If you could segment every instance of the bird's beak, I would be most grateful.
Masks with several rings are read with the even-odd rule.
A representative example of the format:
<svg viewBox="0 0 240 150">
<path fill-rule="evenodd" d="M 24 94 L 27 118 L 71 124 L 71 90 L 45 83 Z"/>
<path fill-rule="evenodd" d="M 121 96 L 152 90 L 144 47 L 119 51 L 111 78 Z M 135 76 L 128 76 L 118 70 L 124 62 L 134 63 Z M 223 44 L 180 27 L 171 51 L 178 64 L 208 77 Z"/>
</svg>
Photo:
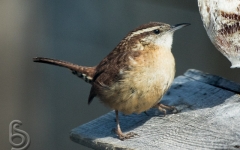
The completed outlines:
<svg viewBox="0 0 240 150">
<path fill-rule="evenodd" d="M 186 26 L 189 26 L 191 24 L 189 23 L 180 23 L 182 24 L 178 24 L 171 26 L 170 31 L 173 32 Z"/>
</svg>

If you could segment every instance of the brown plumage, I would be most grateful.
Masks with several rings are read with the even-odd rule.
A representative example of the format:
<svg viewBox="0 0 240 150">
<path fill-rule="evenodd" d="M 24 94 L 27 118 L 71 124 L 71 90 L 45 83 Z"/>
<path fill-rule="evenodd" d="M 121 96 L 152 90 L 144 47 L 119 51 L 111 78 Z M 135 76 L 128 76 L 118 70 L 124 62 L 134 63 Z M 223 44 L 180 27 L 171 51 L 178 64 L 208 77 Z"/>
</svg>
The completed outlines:
<svg viewBox="0 0 240 150">
<path fill-rule="evenodd" d="M 40 57 L 37 57 L 33 58 L 34 63 L 35 62 L 38 62 L 43 63 L 50 64 L 63 67 L 70 69 L 74 75 L 76 75 L 81 78 L 88 83 L 91 83 L 92 81 L 93 75 L 94 77 L 96 67 L 89 67 L 81 66 L 68 62 L 60 60 L 48 58 Z"/>
<path fill-rule="evenodd" d="M 144 112 L 152 107 L 157 107 L 165 113 L 167 108 L 173 109 L 175 107 L 167 107 L 158 103 L 171 84 L 175 73 L 175 63 L 174 58 L 171 52 L 172 38 L 174 31 L 190 24 L 180 24 L 173 26 L 164 23 L 154 22 L 141 26 L 130 32 L 118 45 L 113 51 L 109 54 L 95 67 L 85 67 L 73 64 L 68 62 L 46 58 L 37 57 L 33 59 L 36 62 L 48 63 L 69 68 L 72 72 L 93 85 L 92 86 L 88 100 L 89 105 L 94 97 L 98 97 L 105 105 L 115 110 L 116 112 L 117 127 L 116 132 L 119 138 L 123 140 L 135 136 L 131 133 L 127 134 L 123 134 L 120 127 L 118 117 L 118 110 L 125 114 L 138 113 Z"/>
</svg>

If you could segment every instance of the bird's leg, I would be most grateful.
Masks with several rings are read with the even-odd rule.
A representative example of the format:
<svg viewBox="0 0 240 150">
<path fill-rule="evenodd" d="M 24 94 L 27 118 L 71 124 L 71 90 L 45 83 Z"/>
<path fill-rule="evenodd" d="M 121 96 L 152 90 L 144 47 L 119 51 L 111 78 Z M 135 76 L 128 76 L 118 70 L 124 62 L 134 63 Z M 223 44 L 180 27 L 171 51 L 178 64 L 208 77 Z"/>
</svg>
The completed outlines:
<svg viewBox="0 0 240 150">
<path fill-rule="evenodd" d="M 174 109 L 176 114 L 178 111 L 175 106 L 172 106 L 164 105 L 160 103 L 157 104 L 153 107 L 160 109 L 158 110 L 164 113 L 164 117 L 165 116 L 167 111 L 165 110 L 169 110 L 174 111 Z"/>
<path fill-rule="evenodd" d="M 116 119 L 117 127 L 115 131 L 115 132 L 118 136 L 120 140 L 123 140 L 131 138 L 137 135 L 136 133 L 130 132 L 126 134 L 123 134 L 120 127 L 119 119 L 118 114 L 118 110 L 115 110 L 116 115 Z"/>
</svg>

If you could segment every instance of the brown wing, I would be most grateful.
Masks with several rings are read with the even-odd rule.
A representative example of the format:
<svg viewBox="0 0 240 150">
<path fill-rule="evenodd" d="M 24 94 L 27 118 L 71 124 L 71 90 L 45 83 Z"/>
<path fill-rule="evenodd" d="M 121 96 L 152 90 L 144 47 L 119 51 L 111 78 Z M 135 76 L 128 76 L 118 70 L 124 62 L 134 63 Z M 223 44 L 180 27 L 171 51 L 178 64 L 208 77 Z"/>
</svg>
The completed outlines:
<svg viewBox="0 0 240 150">
<path fill-rule="evenodd" d="M 129 70 L 129 65 L 127 64 L 129 60 L 129 56 L 133 57 L 133 58 L 138 56 L 139 53 L 136 51 L 132 51 L 130 47 L 127 45 L 134 45 L 132 44 L 131 44 L 125 39 L 106 57 L 102 60 L 96 68 L 96 72 L 93 78 L 92 86 L 88 101 L 88 104 L 90 104 L 94 97 L 97 95 L 95 91 L 99 89 L 100 88 L 107 88 L 117 81 L 121 80 L 121 74 L 119 73 L 121 69 L 125 71 L 125 70 Z"/>
</svg>

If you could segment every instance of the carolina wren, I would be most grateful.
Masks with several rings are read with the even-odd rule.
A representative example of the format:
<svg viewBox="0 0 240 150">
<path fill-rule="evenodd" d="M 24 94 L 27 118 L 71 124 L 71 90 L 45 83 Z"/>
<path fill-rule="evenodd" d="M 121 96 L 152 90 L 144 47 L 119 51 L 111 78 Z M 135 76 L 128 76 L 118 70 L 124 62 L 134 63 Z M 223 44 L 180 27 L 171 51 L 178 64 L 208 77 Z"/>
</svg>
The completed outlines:
<svg viewBox="0 0 240 150">
<path fill-rule="evenodd" d="M 115 49 L 111 52 L 95 67 L 86 67 L 59 60 L 39 57 L 33 58 L 34 62 L 46 63 L 65 67 L 69 69 L 76 75 L 92 85 L 88 100 L 88 104 L 90 104 L 94 97 L 98 97 L 105 105 L 115 110 L 117 127 L 116 129 L 116 133 L 121 140 L 130 138 L 137 135 L 133 133 L 123 134 L 120 127 L 118 116 L 118 111 L 119 111 L 125 114 L 140 113 L 145 111 L 153 107 L 156 107 L 166 115 L 166 109 L 174 109 L 174 107 L 166 106 L 158 103 L 170 86 L 174 78 L 175 72 L 175 61 L 171 52 L 171 48 L 173 39 L 173 32 L 190 24 L 186 23 L 178 24 L 172 27 L 168 24 L 157 22 L 150 22 L 139 27 L 132 31 L 119 43 Z"/>
</svg>

